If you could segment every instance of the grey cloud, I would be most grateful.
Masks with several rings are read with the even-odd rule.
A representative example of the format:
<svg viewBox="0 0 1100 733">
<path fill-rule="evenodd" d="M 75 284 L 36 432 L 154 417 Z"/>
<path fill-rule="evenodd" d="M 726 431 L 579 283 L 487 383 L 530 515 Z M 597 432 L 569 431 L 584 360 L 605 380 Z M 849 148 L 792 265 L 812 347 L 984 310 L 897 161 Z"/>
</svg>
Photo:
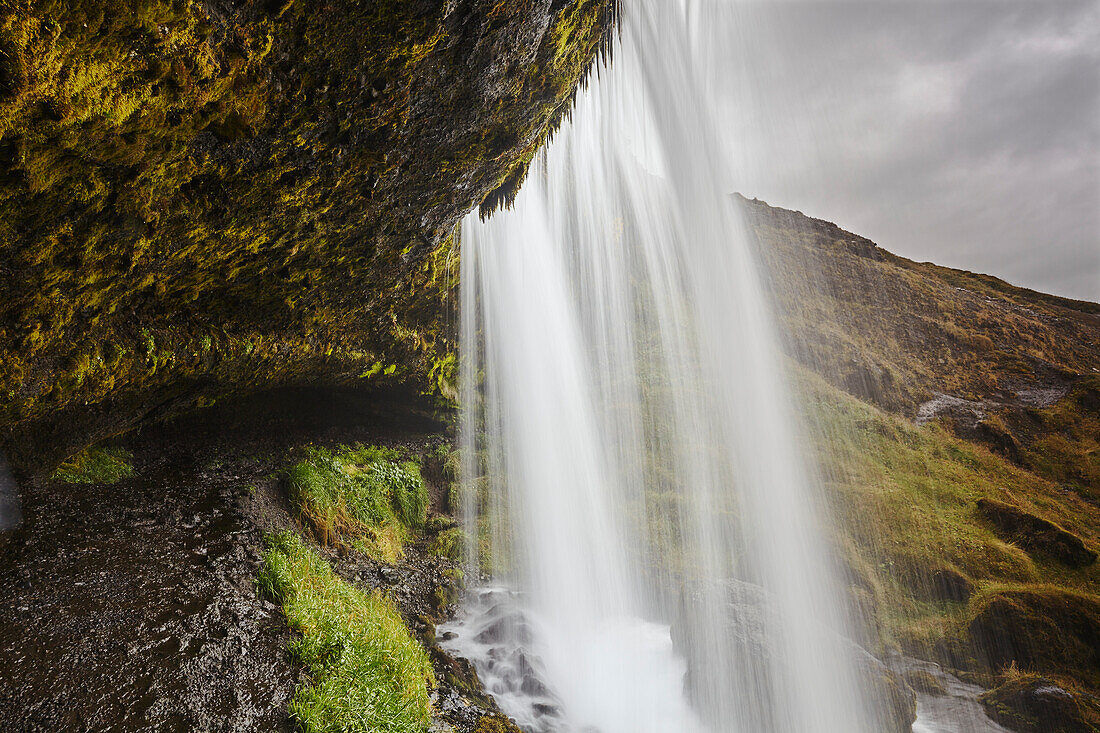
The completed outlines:
<svg viewBox="0 0 1100 733">
<path fill-rule="evenodd" d="M 736 38 L 713 38 L 715 77 L 709 81 L 730 123 L 731 146 L 741 151 L 742 165 L 730 184 L 748 194 L 832 220 L 905 256 L 997 275 L 1023 286 L 1096 301 L 1100 293 L 1100 2 L 1056 1 L 917 2 L 758 2 L 739 5 L 729 22 L 740 25 Z"/>
</svg>

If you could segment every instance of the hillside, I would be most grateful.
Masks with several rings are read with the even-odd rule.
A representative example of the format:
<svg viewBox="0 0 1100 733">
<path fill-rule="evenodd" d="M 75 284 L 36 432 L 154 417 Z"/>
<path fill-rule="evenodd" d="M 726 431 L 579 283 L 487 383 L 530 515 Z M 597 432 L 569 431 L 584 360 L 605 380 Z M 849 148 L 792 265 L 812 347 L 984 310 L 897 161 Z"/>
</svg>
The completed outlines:
<svg viewBox="0 0 1100 733">
<path fill-rule="evenodd" d="M 741 198 L 768 275 L 788 353 L 801 364 L 844 391 L 921 424 L 938 422 L 955 435 L 984 444 L 1015 464 L 1057 482 L 1088 500 L 1100 500 L 1100 333 L 1100 304 L 1064 299 L 1013 286 L 996 278 L 907 260 L 829 222 Z"/>
<path fill-rule="evenodd" d="M 782 330 L 836 520 L 835 544 L 845 561 L 851 599 L 867 623 L 870 642 L 976 674 L 983 684 L 1021 685 L 1019 673 L 1051 676 L 1069 689 L 1100 690 L 1100 443 L 1100 305 L 1058 298 L 1015 287 L 994 278 L 906 260 L 832 224 L 754 201 L 743 201 L 775 294 Z M 1024 731 L 1023 723 L 1004 712 L 1002 721 Z"/>
</svg>

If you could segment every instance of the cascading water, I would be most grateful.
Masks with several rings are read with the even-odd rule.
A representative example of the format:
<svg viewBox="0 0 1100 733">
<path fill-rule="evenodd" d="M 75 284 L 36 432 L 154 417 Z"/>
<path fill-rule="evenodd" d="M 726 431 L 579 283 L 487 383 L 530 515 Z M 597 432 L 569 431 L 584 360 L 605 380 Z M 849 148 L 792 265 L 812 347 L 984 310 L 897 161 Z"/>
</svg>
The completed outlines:
<svg viewBox="0 0 1100 733">
<path fill-rule="evenodd" d="M 851 643 L 818 518 L 825 512 L 805 466 L 749 238 L 722 182 L 728 159 L 693 56 L 693 32 L 707 6 L 654 0 L 625 3 L 617 58 L 579 99 L 572 119 L 540 158 L 512 210 L 464 225 L 462 238 L 464 450 L 467 517 L 475 563 L 491 574 L 495 586 L 473 591 L 466 619 L 456 624 L 454 647 L 477 662 L 481 675 L 507 712 L 530 730 L 597 730 L 603 733 L 699 731 L 852 733 L 890 730 L 862 675 L 864 654 Z"/>
</svg>

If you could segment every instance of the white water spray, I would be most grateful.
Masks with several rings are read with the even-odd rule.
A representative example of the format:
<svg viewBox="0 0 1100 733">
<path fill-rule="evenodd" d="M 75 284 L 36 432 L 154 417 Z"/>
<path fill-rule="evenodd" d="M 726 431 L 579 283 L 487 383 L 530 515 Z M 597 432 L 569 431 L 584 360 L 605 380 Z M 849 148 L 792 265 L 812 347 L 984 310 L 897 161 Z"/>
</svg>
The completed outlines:
<svg viewBox="0 0 1100 733">
<path fill-rule="evenodd" d="M 468 527 L 499 589 L 476 594 L 455 646 L 476 661 L 483 678 L 508 712 L 531 730 L 597 730 L 603 733 L 770 733 L 882 731 L 874 701 L 865 693 L 819 525 L 819 496 L 804 467 L 769 315 L 751 247 L 733 203 L 720 184 L 729 161 L 710 102 L 697 83 L 692 29 L 705 5 L 641 0 L 625 4 L 616 61 L 580 97 L 571 120 L 541 158 L 511 211 L 464 225 L 462 242 L 464 447 Z"/>
</svg>

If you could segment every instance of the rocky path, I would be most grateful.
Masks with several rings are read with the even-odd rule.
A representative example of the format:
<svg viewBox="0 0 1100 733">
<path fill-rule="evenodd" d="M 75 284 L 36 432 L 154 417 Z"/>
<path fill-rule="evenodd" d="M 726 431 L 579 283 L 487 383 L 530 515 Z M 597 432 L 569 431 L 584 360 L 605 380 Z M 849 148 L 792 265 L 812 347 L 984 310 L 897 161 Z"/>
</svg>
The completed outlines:
<svg viewBox="0 0 1100 733">
<path fill-rule="evenodd" d="M 244 513 L 248 491 L 236 475 L 178 460 L 144 470 L 153 471 L 111 486 L 69 485 L 43 480 L 23 496 L 25 524 L 5 541 L 0 578 L 0 728 L 6 731 L 204 731 L 233 732 L 290 730 L 285 709 L 297 677 L 285 653 L 288 632 L 276 607 L 258 597 L 253 581 L 259 561 L 260 531 Z"/>
</svg>

